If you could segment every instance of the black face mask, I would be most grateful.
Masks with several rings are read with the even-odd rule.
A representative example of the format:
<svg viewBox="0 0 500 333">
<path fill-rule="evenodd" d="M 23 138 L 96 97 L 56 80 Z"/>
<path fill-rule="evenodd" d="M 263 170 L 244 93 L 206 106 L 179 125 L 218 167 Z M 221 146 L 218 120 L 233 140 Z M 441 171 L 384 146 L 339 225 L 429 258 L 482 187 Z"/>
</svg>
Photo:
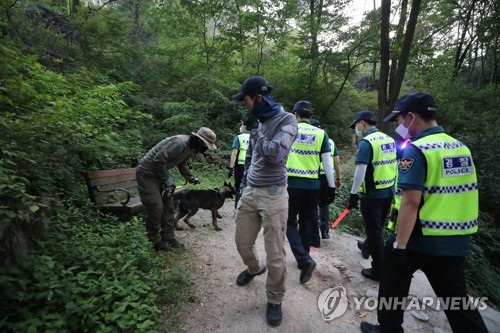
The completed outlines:
<svg viewBox="0 0 500 333">
<path fill-rule="evenodd" d="M 201 139 L 194 135 L 191 135 L 189 139 L 189 145 L 191 149 L 198 153 L 202 153 L 206 152 L 208 148 L 205 144 Z"/>
<path fill-rule="evenodd" d="M 256 99 L 258 98 L 254 98 L 253 102 L 253 106 L 251 111 L 249 112 L 255 116 L 257 116 L 261 113 L 260 112 L 266 108 L 267 104 L 264 99 L 260 102 Z"/>
</svg>

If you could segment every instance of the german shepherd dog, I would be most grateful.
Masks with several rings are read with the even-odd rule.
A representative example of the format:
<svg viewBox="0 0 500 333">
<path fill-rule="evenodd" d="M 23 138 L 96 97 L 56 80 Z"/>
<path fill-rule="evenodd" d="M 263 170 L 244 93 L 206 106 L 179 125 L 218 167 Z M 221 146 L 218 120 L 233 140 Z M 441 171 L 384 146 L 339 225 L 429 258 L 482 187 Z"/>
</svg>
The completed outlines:
<svg viewBox="0 0 500 333">
<path fill-rule="evenodd" d="M 223 230 L 217 226 L 217 217 L 221 218 L 217 210 L 222 207 L 226 198 L 233 198 L 235 191 L 231 184 L 224 182 L 224 186 L 218 189 L 208 190 L 188 190 L 178 194 L 176 198 L 176 194 L 173 199 L 178 200 L 179 211 L 174 220 L 176 230 L 183 230 L 183 228 L 178 226 L 179 220 L 185 216 L 184 221 L 190 228 L 195 228 L 195 225 L 189 222 L 189 219 L 197 213 L 198 209 L 202 209 L 211 210 L 212 214 L 212 223 L 216 231 L 220 231 Z"/>
</svg>

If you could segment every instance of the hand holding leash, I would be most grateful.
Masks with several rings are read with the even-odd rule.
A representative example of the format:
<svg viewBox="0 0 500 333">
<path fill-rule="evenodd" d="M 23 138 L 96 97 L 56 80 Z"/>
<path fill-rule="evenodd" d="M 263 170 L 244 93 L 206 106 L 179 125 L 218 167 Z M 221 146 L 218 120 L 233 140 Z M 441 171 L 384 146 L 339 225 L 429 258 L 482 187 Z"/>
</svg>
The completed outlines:
<svg viewBox="0 0 500 333">
<path fill-rule="evenodd" d="M 232 167 L 227 167 L 228 171 L 228 178 L 232 177 L 234 173 L 234 168 Z"/>
<path fill-rule="evenodd" d="M 198 178 L 196 177 L 194 177 L 190 179 L 189 182 L 191 184 L 196 185 L 200 184 L 200 182 Z"/>
<path fill-rule="evenodd" d="M 160 189 L 162 196 L 171 197 L 174 193 L 176 187 L 174 182 L 172 178 L 168 178 L 166 181 L 161 184 Z"/>
</svg>

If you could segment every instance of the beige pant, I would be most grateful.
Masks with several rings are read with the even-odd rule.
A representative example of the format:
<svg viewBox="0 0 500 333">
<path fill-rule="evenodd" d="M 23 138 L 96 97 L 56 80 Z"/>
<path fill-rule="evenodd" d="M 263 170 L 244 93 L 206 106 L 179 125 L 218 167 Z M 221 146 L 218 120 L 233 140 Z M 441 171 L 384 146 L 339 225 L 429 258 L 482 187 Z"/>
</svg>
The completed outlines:
<svg viewBox="0 0 500 333">
<path fill-rule="evenodd" d="M 286 234 L 286 228 L 288 213 L 288 195 L 286 186 L 270 186 L 272 187 L 258 188 L 246 187 L 243 191 L 236 212 L 236 228 L 235 239 L 238 251 L 250 274 L 255 274 L 259 272 L 267 265 L 268 272 L 266 285 L 268 302 L 278 304 L 283 300 L 285 292 L 286 276 L 286 254 L 284 245 Z M 264 238 L 267 263 L 265 264 L 260 260 L 255 245 L 255 241 L 262 227 L 264 228 Z"/>
</svg>

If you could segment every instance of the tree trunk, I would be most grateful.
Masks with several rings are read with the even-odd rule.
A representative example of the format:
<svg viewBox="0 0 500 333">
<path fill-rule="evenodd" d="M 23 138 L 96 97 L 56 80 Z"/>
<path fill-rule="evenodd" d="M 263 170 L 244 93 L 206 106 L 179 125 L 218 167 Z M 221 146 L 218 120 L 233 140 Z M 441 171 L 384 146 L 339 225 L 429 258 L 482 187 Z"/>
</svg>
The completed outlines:
<svg viewBox="0 0 500 333">
<path fill-rule="evenodd" d="M 371 81 L 374 86 L 375 83 L 376 77 L 377 62 L 377 58 L 376 60 L 375 56 L 372 65 L 372 70 Z M 377 1 L 373 0 L 373 11 L 376 11 L 376 2 Z"/>
<path fill-rule="evenodd" d="M 395 102 L 399 95 L 408 62 L 421 4 L 421 0 L 413 0 L 410 13 L 409 19 L 407 24 L 400 56 L 397 61 L 398 65 L 393 79 L 391 82 L 389 91 L 387 90 L 388 84 L 390 50 L 389 49 L 389 29 L 390 7 L 390 0 L 382 0 L 381 41 L 381 71 L 378 94 L 378 102 L 379 110 L 378 114 L 379 128 L 383 131 L 387 132 L 390 126 L 389 124 L 383 123 L 383 119 L 393 110 Z"/>
<path fill-rule="evenodd" d="M 380 125 L 382 122 L 383 116 L 386 112 L 387 108 L 387 91 L 389 71 L 390 47 L 389 33 L 390 31 L 390 18 L 391 0 L 382 0 L 381 5 L 381 26 L 380 31 L 381 35 L 380 44 L 380 73 L 378 85 L 378 120 Z"/>
</svg>

